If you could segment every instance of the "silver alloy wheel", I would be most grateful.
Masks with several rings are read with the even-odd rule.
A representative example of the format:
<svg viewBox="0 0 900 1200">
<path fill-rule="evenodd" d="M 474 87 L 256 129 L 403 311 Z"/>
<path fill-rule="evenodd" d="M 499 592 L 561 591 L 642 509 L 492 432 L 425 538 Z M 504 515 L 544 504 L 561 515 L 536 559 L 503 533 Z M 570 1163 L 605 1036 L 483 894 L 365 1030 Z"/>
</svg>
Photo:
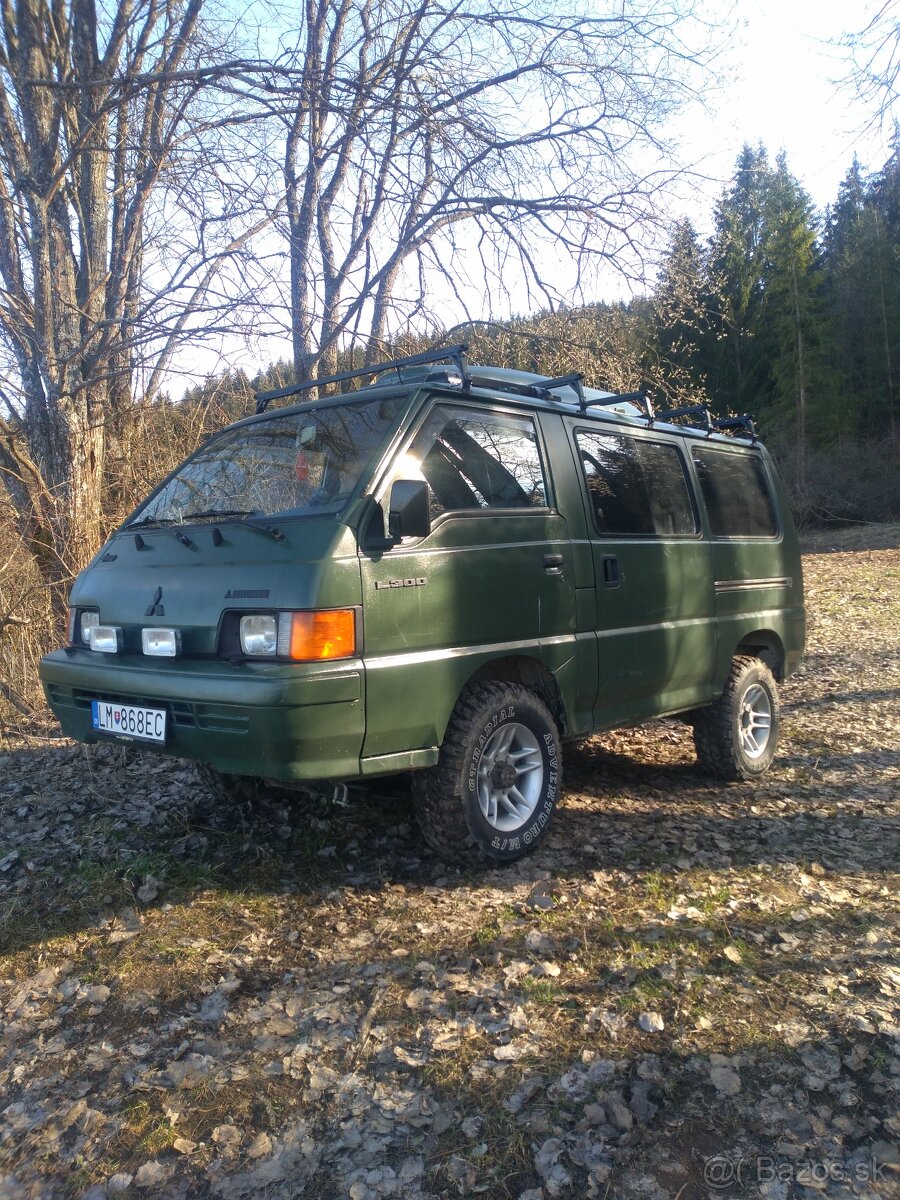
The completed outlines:
<svg viewBox="0 0 900 1200">
<path fill-rule="evenodd" d="M 519 829 L 533 813 L 542 795 L 544 770 L 542 752 L 536 735 L 525 725 L 513 722 L 499 727 L 490 737 L 484 748 L 478 767 L 477 787 L 480 810 L 486 821 L 499 832 L 512 832 Z"/>
<path fill-rule="evenodd" d="M 768 693 L 765 688 L 758 684 L 754 684 L 747 689 L 742 698 L 739 715 L 739 731 L 742 749 L 749 759 L 759 759 L 765 752 L 770 738 L 772 721 L 772 704 Z"/>
</svg>

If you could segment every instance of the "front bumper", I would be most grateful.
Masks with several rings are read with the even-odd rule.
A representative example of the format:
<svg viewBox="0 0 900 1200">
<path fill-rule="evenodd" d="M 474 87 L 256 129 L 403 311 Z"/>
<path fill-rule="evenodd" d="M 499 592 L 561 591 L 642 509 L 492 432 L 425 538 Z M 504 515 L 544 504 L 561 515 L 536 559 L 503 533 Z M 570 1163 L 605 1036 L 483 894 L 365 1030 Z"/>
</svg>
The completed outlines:
<svg viewBox="0 0 900 1200">
<path fill-rule="evenodd" d="M 166 743 L 131 742 L 142 748 L 208 763 L 220 771 L 284 780 L 347 779 L 359 775 L 364 728 L 363 668 L 359 658 L 333 663 L 287 664 L 239 663 L 214 660 L 159 660 L 150 668 L 145 659 L 124 657 L 115 661 L 87 650 L 69 649 L 52 652 L 41 660 L 40 675 L 49 705 L 66 735 L 83 742 L 128 739 L 95 731 L 90 720 L 92 699 L 164 708 L 168 714 Z"/>
</svg>

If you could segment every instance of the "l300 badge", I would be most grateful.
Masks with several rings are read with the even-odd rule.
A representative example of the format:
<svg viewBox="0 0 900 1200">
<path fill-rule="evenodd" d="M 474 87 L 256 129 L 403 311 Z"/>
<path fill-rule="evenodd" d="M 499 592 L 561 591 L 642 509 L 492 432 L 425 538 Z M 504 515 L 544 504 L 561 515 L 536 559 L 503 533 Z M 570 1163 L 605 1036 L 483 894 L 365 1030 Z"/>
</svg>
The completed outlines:
<svg viewBox="0 0 900 1200">
<path fill-rule="evenodd" d="M 427 582 L 427 577 L 413 577 L 415 578 L 395 579 L 380 581 L 376 581 L 375 586 L 376 590 L 425 586 Z"/>
</svg>

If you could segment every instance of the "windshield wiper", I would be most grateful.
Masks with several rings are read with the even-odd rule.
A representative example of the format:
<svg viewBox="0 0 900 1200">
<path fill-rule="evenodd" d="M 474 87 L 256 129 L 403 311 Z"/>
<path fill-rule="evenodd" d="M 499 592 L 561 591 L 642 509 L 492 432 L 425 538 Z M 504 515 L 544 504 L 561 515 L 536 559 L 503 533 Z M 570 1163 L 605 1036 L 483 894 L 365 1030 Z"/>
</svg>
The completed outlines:
<svg viewBox="0 0 900 1200">
<path fill-rule="evenodd" d="M 193 511 L 184 513 L 182 519 L 186 521 L 194 519 L 219 518 L 238 516 L 261 516 L 262 514 L 257 510 L 225 509 L 211 509 L 195 512 Z"/>
<path fill-rule="evenodd" d="M 181 525 L 191 520 L 223 518 L 237 516 L 243 516 L 254 517 L 263 515 L 257 510 L 223 509 L 186 512 L 177 517 L 146 517 L 129 523 L 125 528 L 132 528 L 154 526 Z"/>
<path fill-rule="evenodd" d="M 124 528 L 131 529 L 139 527 L 160 526 L 175 524 L 181 524 L 180 520 L 176 518 L 168 518 L 146 517 L 139 520 L 129 522 Z"/>
</svg>

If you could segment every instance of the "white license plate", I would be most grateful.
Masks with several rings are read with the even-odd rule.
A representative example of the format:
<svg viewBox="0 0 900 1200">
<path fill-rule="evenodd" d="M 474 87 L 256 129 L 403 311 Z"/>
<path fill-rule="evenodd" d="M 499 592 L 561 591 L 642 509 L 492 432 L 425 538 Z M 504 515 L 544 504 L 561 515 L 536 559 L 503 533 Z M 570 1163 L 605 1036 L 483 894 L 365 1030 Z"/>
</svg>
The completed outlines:
<svg viewBox="0 0 900 1200">
<path fill-rule="evenodd" d="M 92 724 L 94 729 L 133 739 L 161 743 L 165 743 L 166 714 L 164 710 L 93 700 L 92 705 Z"/>
</svg>

